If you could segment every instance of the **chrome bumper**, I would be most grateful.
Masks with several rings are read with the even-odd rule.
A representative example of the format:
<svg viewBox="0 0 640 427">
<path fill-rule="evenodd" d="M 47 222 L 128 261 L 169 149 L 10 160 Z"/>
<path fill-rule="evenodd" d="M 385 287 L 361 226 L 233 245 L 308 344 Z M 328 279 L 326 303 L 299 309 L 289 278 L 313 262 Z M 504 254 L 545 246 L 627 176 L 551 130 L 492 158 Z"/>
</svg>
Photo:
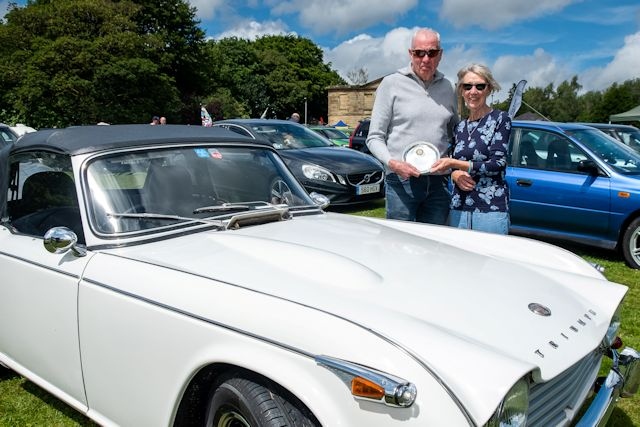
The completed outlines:
<svg viewBox="0 0 640 427">
<path fill-rule="evenodd" d="M 640 353 L 628 347 L 619 353 L 613 350 L 613 365 L 592 402 L 576 426 L 577 427 L 605 426 L 614 407 L 619 397 L 632 397 L 638 390 L 640 382 Z"/>
</svg>

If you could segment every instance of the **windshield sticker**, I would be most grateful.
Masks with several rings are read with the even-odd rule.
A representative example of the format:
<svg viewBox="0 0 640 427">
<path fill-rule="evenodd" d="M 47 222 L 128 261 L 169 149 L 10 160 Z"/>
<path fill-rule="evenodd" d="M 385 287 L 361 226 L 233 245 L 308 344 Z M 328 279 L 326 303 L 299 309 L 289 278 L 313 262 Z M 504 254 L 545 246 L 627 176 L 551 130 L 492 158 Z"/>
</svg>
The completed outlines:
<svg viewBox="0 0 640 427">
<path fill-rule="evenodd" d="M 203 158 L 208 158 L 209 156 L 209 154 L 207 150 L 203 148 L 198 148 L 194 149 L 194 151 L 197 156 Z"/>
<path fill-rule="evenodd" d="M 207 151 L 209 151 L 211 157 L 217 159 L 222 159 L 222 154 L 219 150 L 214 148 L 211 148 Z"/>
</svg>

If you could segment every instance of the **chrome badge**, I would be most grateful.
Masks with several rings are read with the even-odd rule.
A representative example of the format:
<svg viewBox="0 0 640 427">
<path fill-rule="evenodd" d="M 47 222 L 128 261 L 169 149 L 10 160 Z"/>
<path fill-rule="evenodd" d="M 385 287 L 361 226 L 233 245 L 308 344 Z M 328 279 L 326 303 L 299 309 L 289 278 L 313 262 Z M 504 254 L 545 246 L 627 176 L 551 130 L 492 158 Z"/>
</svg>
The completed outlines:
<svg viewBox="0 0 640 427">
<path fill-rule="evenodd" d="M 537 303 L 530 303 L 528 306 L 529 310 L 533 312 L 535 314 L 542 316 L 547 317 L 551 315 L 551 310 L 545 306 L 542 305 Z"/>
</svg>

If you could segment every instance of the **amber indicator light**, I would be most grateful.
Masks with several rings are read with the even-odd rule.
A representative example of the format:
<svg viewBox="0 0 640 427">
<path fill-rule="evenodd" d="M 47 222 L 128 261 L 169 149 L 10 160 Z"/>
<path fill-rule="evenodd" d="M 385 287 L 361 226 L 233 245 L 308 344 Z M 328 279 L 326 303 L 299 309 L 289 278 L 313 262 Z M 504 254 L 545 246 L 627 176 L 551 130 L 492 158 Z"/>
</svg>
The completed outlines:
<svg viewBox="0 0 640 427">
<path fill-rule="evenodd" d="M 628 192 L 624 192 L 620 191 L 619 193 L 618 191 L 618 197 L 623 198 L 630 198 L 630 193 Z"/>
<path fill-rule="evenodd" d="M 361 377 L 354 377 L 351 382 L 351 393 L 355 396 L 371 399 L 379 400 L 383 398 L 385 394 L 385 392 L 383 388 L 377 384 Z"/>
</svg>

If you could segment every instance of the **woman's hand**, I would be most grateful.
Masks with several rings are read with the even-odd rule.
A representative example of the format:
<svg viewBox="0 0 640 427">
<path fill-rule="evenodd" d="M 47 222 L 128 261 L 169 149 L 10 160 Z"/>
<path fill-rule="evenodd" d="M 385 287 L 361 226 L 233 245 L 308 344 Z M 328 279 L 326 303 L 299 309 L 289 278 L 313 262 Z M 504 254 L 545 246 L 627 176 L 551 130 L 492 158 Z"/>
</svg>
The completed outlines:
<svg viewBox="0 0 640 427">
<path fill-rule="evenodd" d="M 446 157 L 448 158 L 442 158 L 437 160 L 431 167 L 429 172 L 431 173 L 435 173 L 442 172 L 449 170 L 451 167 L 451 163 L 453 159 Z"/>
<path fill-rule="evenodd" d="M 475 182 L 468 172 L 459 170 L 455 170 L 457 171 L 452 172 L 451 176 L 454 183 L 459 188 L 464 191 L 472 191 L 475 187 Z"/>
</svg>

